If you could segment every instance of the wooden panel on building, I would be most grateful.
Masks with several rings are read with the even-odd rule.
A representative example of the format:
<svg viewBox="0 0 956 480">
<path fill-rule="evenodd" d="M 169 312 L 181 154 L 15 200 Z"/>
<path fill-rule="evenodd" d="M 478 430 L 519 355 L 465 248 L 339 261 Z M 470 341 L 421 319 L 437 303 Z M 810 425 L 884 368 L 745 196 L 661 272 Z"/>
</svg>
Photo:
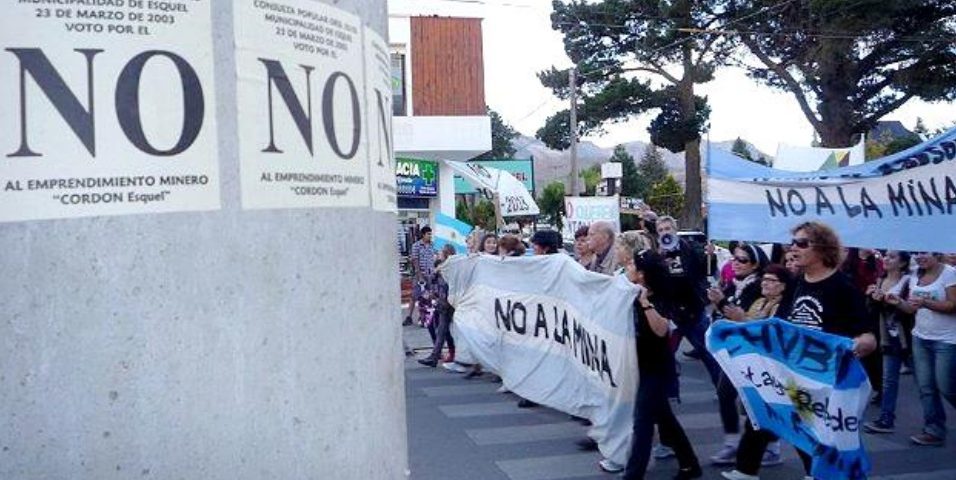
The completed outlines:
<svg viewBox="0 0 956 480">
<path fill-rule="evenodd" d="M 460 116 L 485 115 L 485 105 L 481 20 L 469 18 L 412 17 L 410 21 L 411 31 L 411 71 L 413 111 L 415 116 Z"/>
</svg>

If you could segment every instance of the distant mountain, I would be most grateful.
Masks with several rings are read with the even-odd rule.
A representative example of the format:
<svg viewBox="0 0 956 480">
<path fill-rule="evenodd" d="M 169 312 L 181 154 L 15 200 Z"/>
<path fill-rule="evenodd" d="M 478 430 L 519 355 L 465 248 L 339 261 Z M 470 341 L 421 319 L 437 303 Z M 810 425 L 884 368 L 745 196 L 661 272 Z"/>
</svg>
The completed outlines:
<svg viewBox="0 0 956 480">
<path fill-rule="evenodd" d="M 535 177 L 535 188 L 539 193 L 550 183 L 557 180 L 567 184 L 570 176 L 570 151 L 554 151 L 535 138 L 521 135 L 513 140 L 512 144 L 516 149 L 515 158 L 533 158 Z M 589 141 L 579 143 L 578 149 L 579 171 L 605 162 L 613 155 L 613 148 L 602 148 Z M 685 177 L 684 153 L 675 154 L 665 149 L 659 149 L 670 173 L 683 185 Z M 639 162 L 649 144 L 641 141 L 634 141 L 623 144 L 628 153 L 635 159 L 635 163 Z M 734 140 L 711 142 L 711 147 L 731 152 Z M 762 156 L 770 160 L 771 156 L 764 153 L 751 144 L 747 143 L 749 151 L 756 158 Z M 706 144 L 701 146 L 703 161 L 705 153 Z M 706 167 L 702 163 L 702 170 Z"/>
</svg>

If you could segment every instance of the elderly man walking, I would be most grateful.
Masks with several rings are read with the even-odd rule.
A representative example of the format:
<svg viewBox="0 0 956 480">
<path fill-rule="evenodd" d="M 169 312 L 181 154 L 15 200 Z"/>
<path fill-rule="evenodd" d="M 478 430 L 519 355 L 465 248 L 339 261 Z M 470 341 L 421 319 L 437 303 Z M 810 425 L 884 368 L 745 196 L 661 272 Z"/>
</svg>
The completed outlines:
<svg viewBox="0 0 956 480">
<path fill-rule="evenodd" d="M 593 253 L 594 258 L 587 267 L 588 270 L 607 275 L 613 275 L 619 267 L 616 257 L 612 251 L 615 238 L 615 233 L 611 223 L 604 221 L 597 221 L 590 225 L 588 232 L 588 245 Z"/>
</svg>

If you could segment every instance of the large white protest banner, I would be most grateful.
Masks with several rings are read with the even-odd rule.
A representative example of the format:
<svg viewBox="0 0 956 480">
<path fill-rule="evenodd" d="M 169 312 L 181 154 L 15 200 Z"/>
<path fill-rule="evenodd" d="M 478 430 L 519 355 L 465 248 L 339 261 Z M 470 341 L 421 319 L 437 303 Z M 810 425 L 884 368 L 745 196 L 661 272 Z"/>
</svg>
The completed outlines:
<svg viewBox="0 0 956 480">
<path fill-rule="evenodd" d="M 860 438 L 861 416 L 865 410 L 871 390 L 865 371 L 852 352 L 852 340 L 798 326 L 776 318 L 743 323 L 720 321 L 713 324 L 707 333 L 707 346 L 737 389 L 755 428 L 768 430 L 813 456 L 812 472 L 815 478 L 864 478 L 871 467 Z"/>
<path fill-rule="evenodd" d="M 456 308 L 452 326 L 457 349 L 471 356 L 486 368 L 501 376 L 504 386 L 522 397 L 574 415 L 589 418 L 593 424 L 587 435 L 596 440 L 603 455 L 620 464 L 626 463 L 629 451 L 637 373 L 633 303 L 639 290 L 623 276 L 610 277 L 587 271 L 567 255 L 558 254 L 532 257 L 455 256 L 445 263 L 441 270 L 449 285 L 449 301 Z"/>
<path fill-rule="evenodd" d="M 235 18 L 238 118 L 243 208 L 370 207 L 390 211 L 395 211 L 394 166 L 392 162 L 390 85 L 386 41 L 364 28 L 358 16 L 327 4 L 306 0 L 263 1 L 243 0 L 235 3 Z M 375 54 L 363 55 L 363 49 L 372 49 Z"/>
<path fill-rule="evenodd" d="M 946 252 L 952 250 L 951 238 L 956 232 L 956 128 L 942 136 L 889 157 L 825 172 L 788 172 L 767 168 L 714 149 L 708 157 L 710 175 L 708 180 L 709 234 L 712 239 L 745 239 L 769 242 L 789 242 L 791 228 L 804 221 L 817 220 L 833 225 L 846 246 Z"/>
<path fill-rule="evenodd" d="M 182 2 L 7 2 L 0 36 L 0 148 L 0 221 L 8 221 L 181 211 L 211 210 L 220 208 L 215 93 L 214 89 L 211 8 L 210 0 Z"/>
<path fill-rule="evenodd" d="M 610 196 L 606 197 L 565 197 L 565 217 L 563 222 L 564 228 L 562 234 L 565 239 L 573 239 L 575 230 L 583 226 L 588 226 L 597 221 L 606 221 L 611 223 L 616 231 L 620 232 L 620 200 L 618 196 Z"/>
</svg>

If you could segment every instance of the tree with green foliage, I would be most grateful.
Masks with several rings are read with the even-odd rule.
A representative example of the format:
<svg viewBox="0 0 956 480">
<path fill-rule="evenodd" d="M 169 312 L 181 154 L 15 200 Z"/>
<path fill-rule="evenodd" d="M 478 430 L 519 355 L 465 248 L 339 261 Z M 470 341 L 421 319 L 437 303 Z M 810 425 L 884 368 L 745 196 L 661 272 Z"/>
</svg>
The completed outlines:
<svg viewBox="0 0 956 480">
<path fill-rule="evenodd" d="M 490 231 L 495 231 L 497 228 L 495 210 L 494 204 L 490 201 L 482 198 L 475 206 L 472 212 L 471 218 L 473 226 Z"/>
<path fill-rule="evenodd" d="M 639 177 L 638 196 L 645 199 L 649 196 L 653 186 L 663 181 L 669 176 L 669 172 L 661 154 L 660 150 L 653 145 L 647 145 L 637 166 L 638 176 Z M 681 212 L 675 212 L 676 216 Z"/>
<path fill-rule="evenodd" d="M 594 165 L 579 172 L 579 177 L 583 179 L 584 181 L 585 190 L 583 194 L 585 196 L 594 196 L 596 193 L 598 184 L 602 181 L 601 165 Z"/>
<path fill-rule="evenodd" d="M 694 31 L 709 28 L 721 18 L 710 2 L 690 0 L 607 0 L 590 2 L 553 0 L 552 27 L 564 35 L 565 50 L 579 72 L 575 87 L 581 103 L 577 106 L 578 136 L 599 132 L 606 123 L 625 120 L 650 112 L 657 112 L 649 127 L 652 142 L 675 153 L 684 152 L 687 172 L 686 191 L 689 200 L 682 215 L 685 225 L 698 225 L 701 221 L 700 135 L 706 128 L 710 110 L 704 98 L 695 95 L 695 84 L 710 82 L 715 68 L 727 58 L 731 45 L 718 35 L 699 35 Z M 569 110 L 564 110 L 549 118 L 536 136 L 551 148 L 566 149 L 570 143 Z M 561 99 L 570 99 L 569 70 L 552 69 L 539 73 L 539 79 Z M 654 81 L 638 79 L 637 74 L 650 75 Z"/>
<path fill-rule="evenodd" d="M 733 143 L 731 152 L 740 157 L 768 167 L 770 162 L 762 155 L 752 153 L 749 146 L 746 141 L 745 141 L 738 136 Z"/>
<path fill-rule="evenodd" d="M 769 0 L 722 0 L 708 3 L 725 13 L 722 33 L 732 29 L 735 37 L 755 59 L 746 65 L 752 78 L 793 95 L 806 118 L 820 137 L 823 147 L 842 148 L 853 144 L 855 135 L 870 132 L 878 120 L 914 98 L 930 101 L 951 101 L 956 99 L 956 51 L 952 44 L 956 34 L 956 2 L 940 0 L 860 0 L 856 1 L 834 0 L 792 1 Z M 720 35 L 714 33 L 700 35 L 706 39 Z"/>
<path fill-rule="evenodd" d="M 740 157 L 749 160 L 753 161 L 754 160 L 746 142 L 739 137 L 737 137 L 734 142 L 732 146 L 731 152 Z"/>
<path fill-rule="evenodd" d="M 542 215 L 549 224 L 556 227 L 560 231 L 563 227 L 563 223 L 562 218 L 565 212 L 564 209 L 565 185 L 559 181 L 554 181 L 547 185 L 542 192 L 538 200 L 539 209 Z"/>
<path fill-rule="evenodd" d="M 456 201 L 456 210 L 455 217 L 459 220 L 473 225 L 473 222 L 471 220 L 471 215 L 470 210 L 466 202 L 462 201 Z"/>
<path fill-rule="evenodd" d="M 669 215 L 674 216 L 683 210 L 685 201 L 683 192 L 680 185 L 672 175 L 668 174 L 664 180 L 656 183 L 652 186 L 645 202 L 653 210 L 659 215 Z"/>
<path fill-rule="evenodd" d="M 641 179 L 634 159 L 623 145 L 617 145 L 608 161 L 622 163 L 622 168 L 621 189 L 620 193 L 622 196 L 643 198 Z"/>
<path fill-rule="evenodd" d="M 490 108 L 486 108 L 487 113 L 491 120 L 492 148 L 491 150 L 477 157 L 478 160 L 485 160 L 511 158 L 515 155 L 516 151 L 511 141 L 520 135 L 513 127 L 506 123 L 502 117 L 495 111 Z"/>
</svg>

